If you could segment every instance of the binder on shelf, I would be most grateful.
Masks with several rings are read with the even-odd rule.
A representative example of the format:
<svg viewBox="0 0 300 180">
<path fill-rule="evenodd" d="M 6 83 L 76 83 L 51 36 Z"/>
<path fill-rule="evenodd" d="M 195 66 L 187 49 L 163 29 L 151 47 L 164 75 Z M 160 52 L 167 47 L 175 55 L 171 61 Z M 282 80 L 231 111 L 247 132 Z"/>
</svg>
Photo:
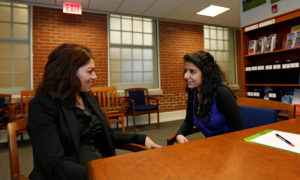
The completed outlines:
<svg viewBox="0 0 300 180">
<path fill-rule="evenodd" d="M 282 131 L 267 129 L 263 131 L 262 131 L 248 137 L 244 138 L 245 141 L 249 142 L 263 145 L 279 149 L 292 152 L 298 154 L 300 154 L 300 134 L 291 133 Z M 282 139 L 277 136 L 276 134 L 280 135 L 282 137 L 286 140 L 288 140 L 289 141 L 287 142 Z M 290 144 L 288 142 L 292 143 L 295 146 L 293 146 Z"/>
<path fill-rule="evenodd" d="M 300 64 L 299 59 L 298 61 L 294 61 L 290 63 L 290 73 L 289 80 L 291 83 L 292 84 L 300 84 L 300 73 L 299 69 L 300 71 L 299 67 L 300 69 Z"/>
<path fill-rule="evenodd" d="M 263 65 L 258 65 L 257 68 L 257 78 L 255 79 L 255 83 L 258 84 L 263 84 L 266 82 L 265 75 L 265 71 L 266 73 L 265 68 L 265 66 Z"/>
<path fill-rule="evenodd" d="M 258 66 L 251 66 L 251 71 L 252 75 L 251 73 L 252 78 L 251 76 L 251 82 L 252 84 L 256 83 L 257 79 L 259 78 L 258 73 Z"/>
<path fill-rule="evenodd" d="M 277 62 L 273 64 L 273 72 L 272 70 L 273 78 L 271 79 L 271 83 L 274 84 L 280 84 L 284 81 L 284 77 L 282 73 L 281 63 L 279 62 Z"/>
<path fill-rule="evenodd" d="M 268 84 L 271 84 L 273 80 L 272 81 L 273 77 L 273 65 L 272 64 L 269 64 L 265 65 L 265 70 L 266 82 L 264 83 Z"/>
<path fill-rule="evenodd" d="M 289 62 L 283 62 L 282 65 L 282 72 L 285 76 L 284 81 L 283 80 L 282 84 L 293 84 L 293 78 L 292 74 L 291 63 Z"/>
<path fill-rule="evenodd" d="M 247 66 L 245 67 L 246 77 L 246 82 L 247 84 L 251 84 L 252 79 L 251 78 L 252 75 L 251 72 L 252 71 L 251 66 Z"/>
<path fill-rule="evenodd" d="M 282 95 L 281 91 L 277 90 L 278 89 L 274 90 L 273 88 L 273 90 L 268 92 L 269 96 L 269 100 L 272 100 L 281 102 L 281 99 Z"/>
<path fill-rule="evenodd" d="M 252 98 L 263 98 L 264 96 L 264 89 L 259 87 L 250 87 L 252 88 L 248 88 L 247 95 L 247 97 Z"/>
</svg>

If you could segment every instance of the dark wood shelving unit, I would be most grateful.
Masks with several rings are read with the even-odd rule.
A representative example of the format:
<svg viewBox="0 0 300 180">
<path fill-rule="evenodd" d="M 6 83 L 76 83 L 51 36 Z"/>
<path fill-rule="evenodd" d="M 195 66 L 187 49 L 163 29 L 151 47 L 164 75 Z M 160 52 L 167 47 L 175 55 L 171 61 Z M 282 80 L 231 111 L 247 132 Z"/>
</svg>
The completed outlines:
<svg viewBox="0 0 300 180">
<path fill-rule="evenodd" d="M 245 70 L 247 66 L 255 66 L 278 63 L 282 63 L 288 61 L 292 61 L 300 60 L 300 47 L 290 48 L 286 49 L 286 40 L 287 34 L 291 32 L 291 27 L 298 25 L 300 25 L 300 8 L 289 12 L 285 13 L 281 15 L 266 19 L 249 25 L 242 28 L 242 53 L 244 69 L 243 68 L 245 83 L 245 95 L 247 95 L 248 88 L 259 87 L 274 87 L 279 88 L 286 89 L 290 88 L 292 90 L 295 88 L 300 87 L 300 84 L 270 84 L 248 83 L 246 81 L 247 75 Z M 248 55 L 249 41 L 252 40 L 257 40 L 259 37 L 272 35 L 270 34 L 276 34 L 276 40 L 277 40 L 275 49 L 272 51 Z"/>
</svg>

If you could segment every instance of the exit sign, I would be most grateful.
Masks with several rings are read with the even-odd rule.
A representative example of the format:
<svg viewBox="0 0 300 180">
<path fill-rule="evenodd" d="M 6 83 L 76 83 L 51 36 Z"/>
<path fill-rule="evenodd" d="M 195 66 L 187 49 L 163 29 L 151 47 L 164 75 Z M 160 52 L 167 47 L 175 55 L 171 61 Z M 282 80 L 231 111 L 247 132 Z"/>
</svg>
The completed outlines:
<svg viewBox="0 0 300 180">
<path fill-rule="evenodd" d="M 64 2 L 63 5 L 63 13 L 76 14 L 81 15 L 82 13 L 82 8 L 80 3 L 66 2 Z"/>
</svg>

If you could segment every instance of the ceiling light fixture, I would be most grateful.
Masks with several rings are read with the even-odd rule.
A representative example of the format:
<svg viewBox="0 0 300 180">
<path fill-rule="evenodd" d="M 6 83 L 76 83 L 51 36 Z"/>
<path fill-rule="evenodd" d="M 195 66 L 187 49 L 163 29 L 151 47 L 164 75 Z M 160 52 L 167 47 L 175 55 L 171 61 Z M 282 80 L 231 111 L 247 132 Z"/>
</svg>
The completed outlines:
<svg viewBox="0 0 300 180">
<path fill-rule="evenodd" d="M 201 15 L 214 17 L 220 14 L 229 10 L 230 8 L 223 7 L 219 6 L 211 5 L 210 6 L 196 13 L 197 15 Z"/>
</svg>

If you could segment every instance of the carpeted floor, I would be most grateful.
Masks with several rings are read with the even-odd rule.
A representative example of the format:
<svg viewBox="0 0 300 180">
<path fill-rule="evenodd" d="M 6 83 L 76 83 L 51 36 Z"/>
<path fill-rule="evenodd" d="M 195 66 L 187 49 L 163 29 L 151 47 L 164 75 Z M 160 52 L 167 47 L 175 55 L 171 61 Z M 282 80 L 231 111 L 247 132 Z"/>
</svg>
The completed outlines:
<svg viewBox="0 0 300 180">
<path fill-rule="evenodd" d="M 163 146 L 166 146 L 166 139 L 177 131 L 183 121 L 181 120 L 175 121 L 165 122 L 160 124 L 160 129 L 156 128 L 156 124 L 146 125 L 141 125 L 136 127 L 136 133 L 144 134 L 147 135 L 157 143 Z M 28 141 L 23 141 L 18 144 L 19 151 L 19 155 L 20 169 L 22 174 L 28 176 L 31 171 L 33 167 L 32 150 L 30 142 Z M 9 154 L 7 144 L 7 143 L 0 143 L 0 180 L 10 180 Z M 201 133 L 197 133 L 192 135 L 188 136 L 188 139 L 191 140 L 199 139 L 205 137 Z M 121 150 L 116 150 L 117 156 L 125 153 L 132 153 L 127 151 Z M 126 133 L 134 133 L 132 127 L 125 128 Z M 121 128 L 118 128 L 117 131 L 121 131 Z"/>
</svg>

